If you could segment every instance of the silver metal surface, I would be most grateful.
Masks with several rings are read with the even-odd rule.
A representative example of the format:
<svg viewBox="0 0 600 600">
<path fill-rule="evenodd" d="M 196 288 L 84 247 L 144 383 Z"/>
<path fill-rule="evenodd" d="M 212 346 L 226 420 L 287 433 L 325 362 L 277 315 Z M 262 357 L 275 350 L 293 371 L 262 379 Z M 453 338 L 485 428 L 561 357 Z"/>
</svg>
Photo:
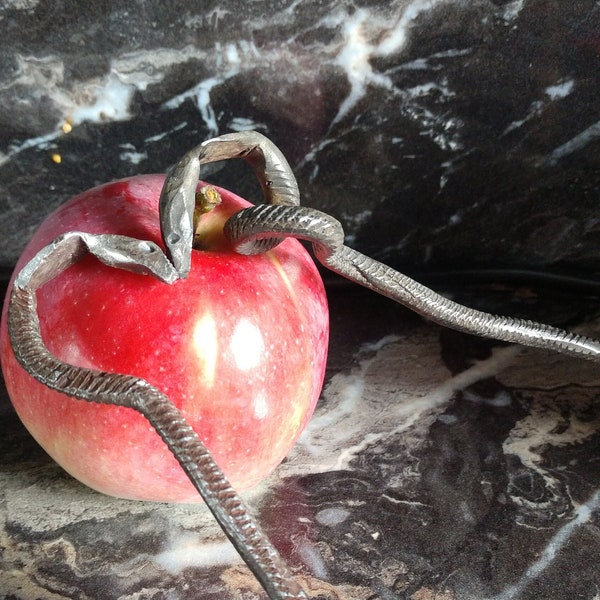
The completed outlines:
<svg viewBox="0 0 600 600">
<path fill-rule="evenodd" d="M 296 180 L 287 161 L 279 149 L 263 135 L 253 130 L 231 134 L 227 134 L 206 141 L 189 151 L 175 166 L 167 177 L 159 202 L 161 230 L 167 253 L 181 279 L 187 277 L 190 269 L 192 247 L 194 199 L 200 171 L 200 165 L 233 158 L 242 158 L 250 164 L 255 172 L 263 191 L 266 203 L 273 205 L 299 205 L 299 192 Z M 278 243 L 270 241 L 261 248 L 265 251 Z"/>
<path fill-rule="evenodd" d="M 531 321 L 493 315 L 466 307 L 448 299 L 401 273 L 344 245 L 344 234 L 341 224 L 331 216 L 311 208 L 298 206 L 286 207 L 263 205 L 242 210 L 231 217 L 225 224 L 225 233 L 239 253 L 254 254 L 262 251 L 262 242 L 271 236 L 277 239 L 288 236 L 296 237 L 312 242 L 315 255 L 329 269 L 355 282 L 398 302 L 429 319 L 444 326 L 471 334 L 529 346 L 547 349 L 600 362 L 600 341 L 564 331 L 560 329 Z"/>
</svg>

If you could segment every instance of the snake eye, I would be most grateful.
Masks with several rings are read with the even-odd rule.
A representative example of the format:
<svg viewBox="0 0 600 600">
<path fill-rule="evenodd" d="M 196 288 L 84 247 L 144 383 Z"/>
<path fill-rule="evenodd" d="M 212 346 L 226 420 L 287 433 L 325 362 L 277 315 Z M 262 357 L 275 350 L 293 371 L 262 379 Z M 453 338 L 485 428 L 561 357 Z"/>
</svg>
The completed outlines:
<svg viewBox="0 0 600 600">
<path fill-rule="evenodd" d="M 145 253 L 150 254 L 156 251 L 157 249 L 156 247 L 152 245 L 145 241 L 141 241 L 138 247 L 140 251 Z"/>
</svg>

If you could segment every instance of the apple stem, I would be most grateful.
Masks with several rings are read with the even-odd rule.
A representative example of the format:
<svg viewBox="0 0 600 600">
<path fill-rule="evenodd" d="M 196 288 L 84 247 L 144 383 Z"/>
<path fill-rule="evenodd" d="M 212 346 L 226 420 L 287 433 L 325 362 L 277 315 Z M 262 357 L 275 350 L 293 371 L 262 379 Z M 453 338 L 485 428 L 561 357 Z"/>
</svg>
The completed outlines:
<svg viewBox="0 0 600 600">
<path fill-rule="evenodd" d="M 151 243 L 115 235 L 99 235 L 71 232 L 60 237 L 40 251 L 19 273 L 11 291 L 8 309 L 8 329 L 11 346 L 19 363 L 32 377 L 48 387 L 71 397 L 97 403 L 129 407 L 141 413 L 154 427 L 200 494 L 219 524 L 272 600 L 307 600 L 307 596 L 292 575 L 274 547 L 253 518 L 205 446 L 180 412 L 164 394 L 145 380 L 133 376 L 109 373 L 69 365 L 53 356 L 44 343 L 37 313 L 36 290 L 90 252 L 103 263 L 130 271 L 153 274 L 170 283 L 178 277 L 173 267 L 159 247 Z"/>
<path fill-rule="evenodd" d="M 199 189 L 195 195 L 195 207 L 193 217 L 193 248 L 201 250 L 207 248 L 206 239 L 206 231 L 203 231 L 202 225 L 202 217 L 218 206 L 222 201 L 221 195 L 215 187 L 207 185 Z"/>
</svg>

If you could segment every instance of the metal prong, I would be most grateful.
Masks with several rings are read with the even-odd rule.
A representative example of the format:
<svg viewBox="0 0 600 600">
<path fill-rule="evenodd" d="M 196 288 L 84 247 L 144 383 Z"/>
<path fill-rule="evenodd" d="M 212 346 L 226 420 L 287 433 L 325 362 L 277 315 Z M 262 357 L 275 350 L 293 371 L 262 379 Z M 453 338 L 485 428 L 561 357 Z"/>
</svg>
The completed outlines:
<svg viewBox="0 0 600 600">
<path fill-rule="evenodd" d="M 187 278 L 190 269 L 193 238 L 193 224 L 194 198 L 200 172 L 200 165 L 233 158 L 242 158 L 251 165 L 261 185 L 266 203 L 274 205 L 299 205 L 299 191 L 295 177 L 287 161 L 279 149 L 266 137 L 254 130 L 223 135 L 204 142 L 185 154 L 167 177 L 160 198 L 160 218 L 162 238 L 167 250 L 167 255 L 172 262 L 180 278 Z"/>
</svg>

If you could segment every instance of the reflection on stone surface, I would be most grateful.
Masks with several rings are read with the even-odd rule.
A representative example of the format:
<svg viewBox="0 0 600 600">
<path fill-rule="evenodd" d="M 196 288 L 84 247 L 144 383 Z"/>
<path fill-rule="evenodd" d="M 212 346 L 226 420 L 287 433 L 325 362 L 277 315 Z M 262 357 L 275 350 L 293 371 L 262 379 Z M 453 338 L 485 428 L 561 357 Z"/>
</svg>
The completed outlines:
<svg viewBox="0 0 600 600">
<path fill-rule="evenodd" d="M 332 327 L 331 366 L 320 404 L 304 436 L 271 478 L 246 495 L 260 521 L 313 598 L 368 599 L 377 598 L 513 599 L 593 597 L 600 582 L 596 567 L 600 472 L 597 466 L 600 376 L 594 364 L 543 352 L 499 345 L 438 329 L 386 300 L 353 287 L 331 291 Z M 16 598 L 264 598 L 253 578 L 202 507 L 165 505 L 118 500 L 96 494 L 69 478 L 36 447 L 4 398 L 2 405 L 1 514 L 3 548 L 0 590 Z M 598 335 L 600 323 L 587 324 L 585 332 Z"/>
</svg>

